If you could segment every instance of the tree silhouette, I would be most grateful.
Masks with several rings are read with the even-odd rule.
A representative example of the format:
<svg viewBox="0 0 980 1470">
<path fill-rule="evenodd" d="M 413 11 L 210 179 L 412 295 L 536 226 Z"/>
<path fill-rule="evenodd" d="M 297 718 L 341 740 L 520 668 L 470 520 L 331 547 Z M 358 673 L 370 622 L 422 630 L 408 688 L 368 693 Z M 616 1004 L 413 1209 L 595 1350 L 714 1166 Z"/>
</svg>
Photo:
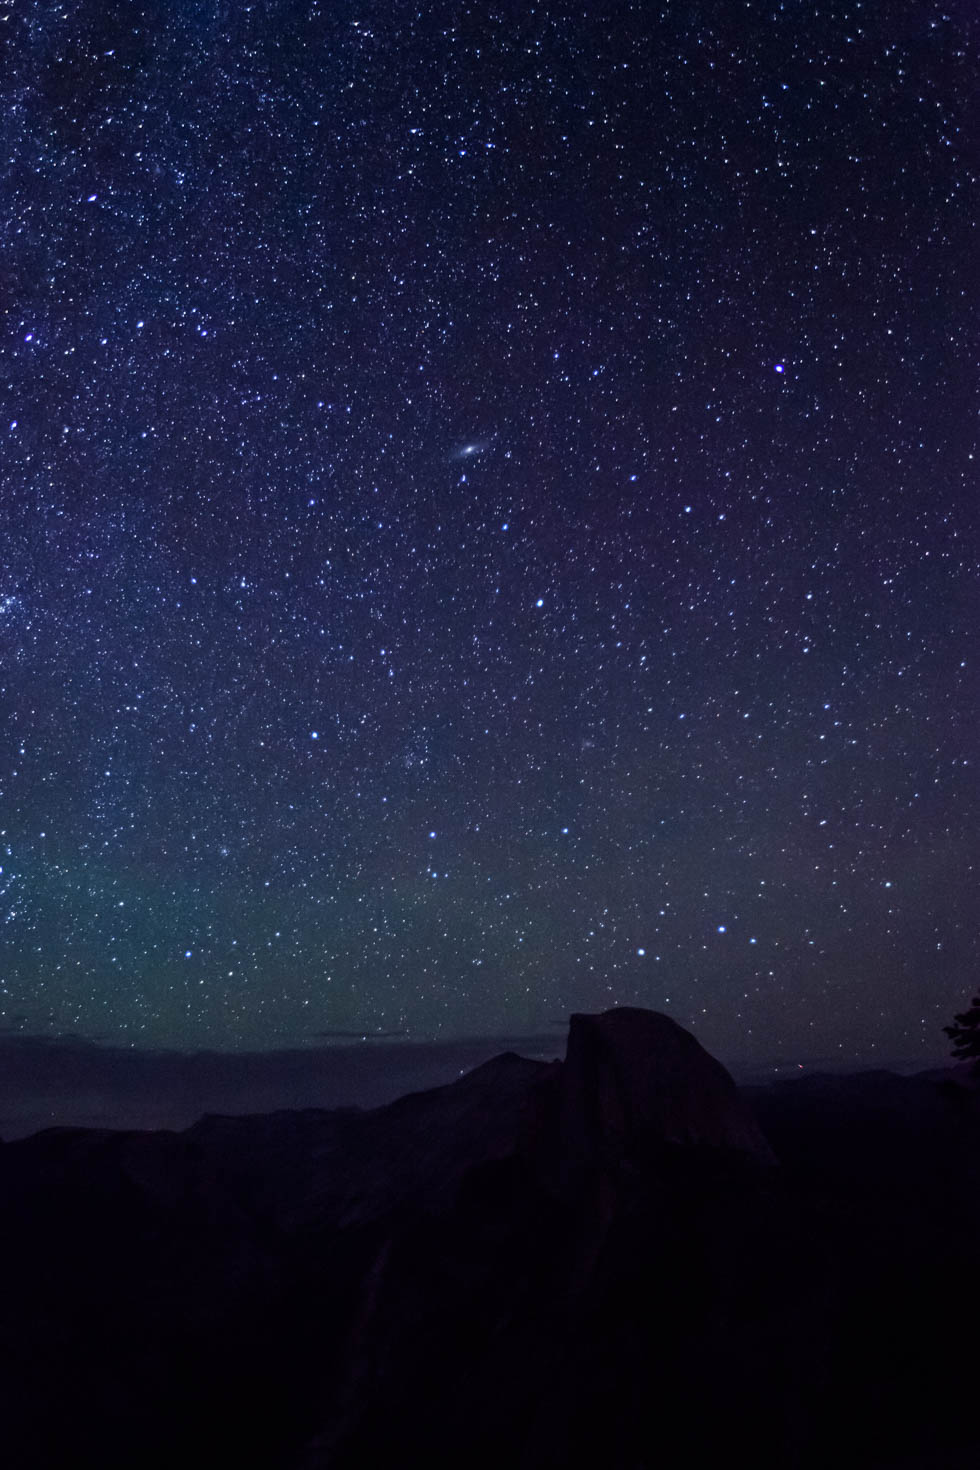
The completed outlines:
<svg viewBox="0 0 980 1470">
<path fill-rule="evenodd" d="M 955 1024 L 943 1028 L 944 1032 L 953 1042 L 953 1055 L 960 1060 L 974 1060 L 974 1072 L 980 1074 L 980 994 L 973 998 L 969 1009 L 954 1016 Z"/>
</svg>

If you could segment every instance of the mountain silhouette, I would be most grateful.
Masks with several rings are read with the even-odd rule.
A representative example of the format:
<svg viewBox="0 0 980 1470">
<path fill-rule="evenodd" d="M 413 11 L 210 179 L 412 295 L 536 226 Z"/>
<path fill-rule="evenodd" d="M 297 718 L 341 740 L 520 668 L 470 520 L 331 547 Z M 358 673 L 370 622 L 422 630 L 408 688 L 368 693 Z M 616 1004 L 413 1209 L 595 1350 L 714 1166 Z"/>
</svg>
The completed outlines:
<svg viewBox="0 0 980 1470">
<path fill-rule="evenodd" d="M 976 1357 L 959 1349 L 959 1323 L 976 1319 L 975 1249 L 980 1217 L 980 1110 L 976 1089 L 959 1075 L 823 1077 L 740 1091 L 722 1066 L 668 1016 L 624 1008 L 571 1019 L 565 1060 L 546 1063 L 506 1052 L 451 1083 L 375 1108 L 206 1117 L 182 1133 L 55 1129 L 0 1147 L 0 1230 L 7 1267 L 0 1317 L 0 1436 L 9 1469 L 190 1465 L 260 1470 L 351 1470 L 372 1465 L 650 1468 L 723 1456 L 757 1466 L 957 1467 L 975 1463 L 978 1440 L 970 1415 L 949 1412 L 970 1402 Z"/>
</svg>

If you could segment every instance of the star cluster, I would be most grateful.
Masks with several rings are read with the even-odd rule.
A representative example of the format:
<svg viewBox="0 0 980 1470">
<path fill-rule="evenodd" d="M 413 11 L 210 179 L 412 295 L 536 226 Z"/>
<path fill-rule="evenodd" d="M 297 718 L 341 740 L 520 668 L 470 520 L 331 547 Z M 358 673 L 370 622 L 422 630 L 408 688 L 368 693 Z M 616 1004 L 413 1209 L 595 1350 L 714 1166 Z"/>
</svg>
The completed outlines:
<svg viewBox="0 0 980 1470">
<path fill-rule="evenodd" d="M 926 3 L 461 4 L 284 0 L 238 5 L 36 0 L 0 13 L 9 56 L 0 137 L 4 182 L 0 437 L 0 1004 L 7 1026 L 176 1046 L 279 1046 L 333 1027 L 453 1036 L 559 1024 L 568 1011 L 628 1002 L 667 1010 L 723 1054 L 940 1052 L 938 1029 L 976 980 L 977 932 L 976 140 L 967 110 L 978 76 L 974 8 Z"/>
</svg>

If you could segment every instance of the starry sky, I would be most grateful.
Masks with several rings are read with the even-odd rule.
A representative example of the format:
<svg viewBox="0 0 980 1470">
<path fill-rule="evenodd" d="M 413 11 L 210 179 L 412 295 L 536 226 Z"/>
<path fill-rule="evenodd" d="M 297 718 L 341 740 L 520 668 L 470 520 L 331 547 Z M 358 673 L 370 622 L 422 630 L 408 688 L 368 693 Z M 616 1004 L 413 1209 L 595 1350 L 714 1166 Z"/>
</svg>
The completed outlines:
<svg viewBox="0 0 980 1470">
<path fill-rule="evenodd" d="M 8 1030 L 157 1047 L 279 1048 L 330 1032 L 399 1032 L 417 1040 L 561 1028 L 568 1012 L 633 1003 L 667 1011 L 721 1055 L 944 1053 L 942 1026 L 977 984 L 977 274 L 977 21 L 971 0 L 699 0 L 572 5 L 323 0 L 4 0 L 0 341 L 0 1008 Z"/>
</svg>

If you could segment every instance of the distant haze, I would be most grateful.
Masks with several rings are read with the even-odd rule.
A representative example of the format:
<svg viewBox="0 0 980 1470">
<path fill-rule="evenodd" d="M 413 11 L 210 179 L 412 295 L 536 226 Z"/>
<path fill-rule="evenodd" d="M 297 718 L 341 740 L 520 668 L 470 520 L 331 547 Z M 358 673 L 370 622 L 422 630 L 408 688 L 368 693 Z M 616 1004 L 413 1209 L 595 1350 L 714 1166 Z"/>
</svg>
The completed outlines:
<svg viewBox="0 0 980 1470">
<path fill-rule="evenodd" d="M 557 1030 L 552 1034 L 465 1039 L 445 1042 L 339 1041 L 333 1044 L 255 1053 L 148 1051 L 115 1047 L 77 1039 L 0 1038 L 0 1137 L 8 1142 L 51 1126 L 124 1129 L 183 1129 L 206 1113 L 262 1113 L 288 1109 L 380 1106 L 403 1094 L 446 1084 L 504 1050 L 541 1060 L 563 1057 L 566 1036 Z M 938 1049 L 935 1057 L 901 1058 L 848 1057 L 776 1058 L 764 1064 L 742 1063 L 722 1057 L 739 1082 L 762 1082 L 815 1071 L 852 1071 L 884 1067 L 907 1072 L 944 1064 Z"/>
</svg>

